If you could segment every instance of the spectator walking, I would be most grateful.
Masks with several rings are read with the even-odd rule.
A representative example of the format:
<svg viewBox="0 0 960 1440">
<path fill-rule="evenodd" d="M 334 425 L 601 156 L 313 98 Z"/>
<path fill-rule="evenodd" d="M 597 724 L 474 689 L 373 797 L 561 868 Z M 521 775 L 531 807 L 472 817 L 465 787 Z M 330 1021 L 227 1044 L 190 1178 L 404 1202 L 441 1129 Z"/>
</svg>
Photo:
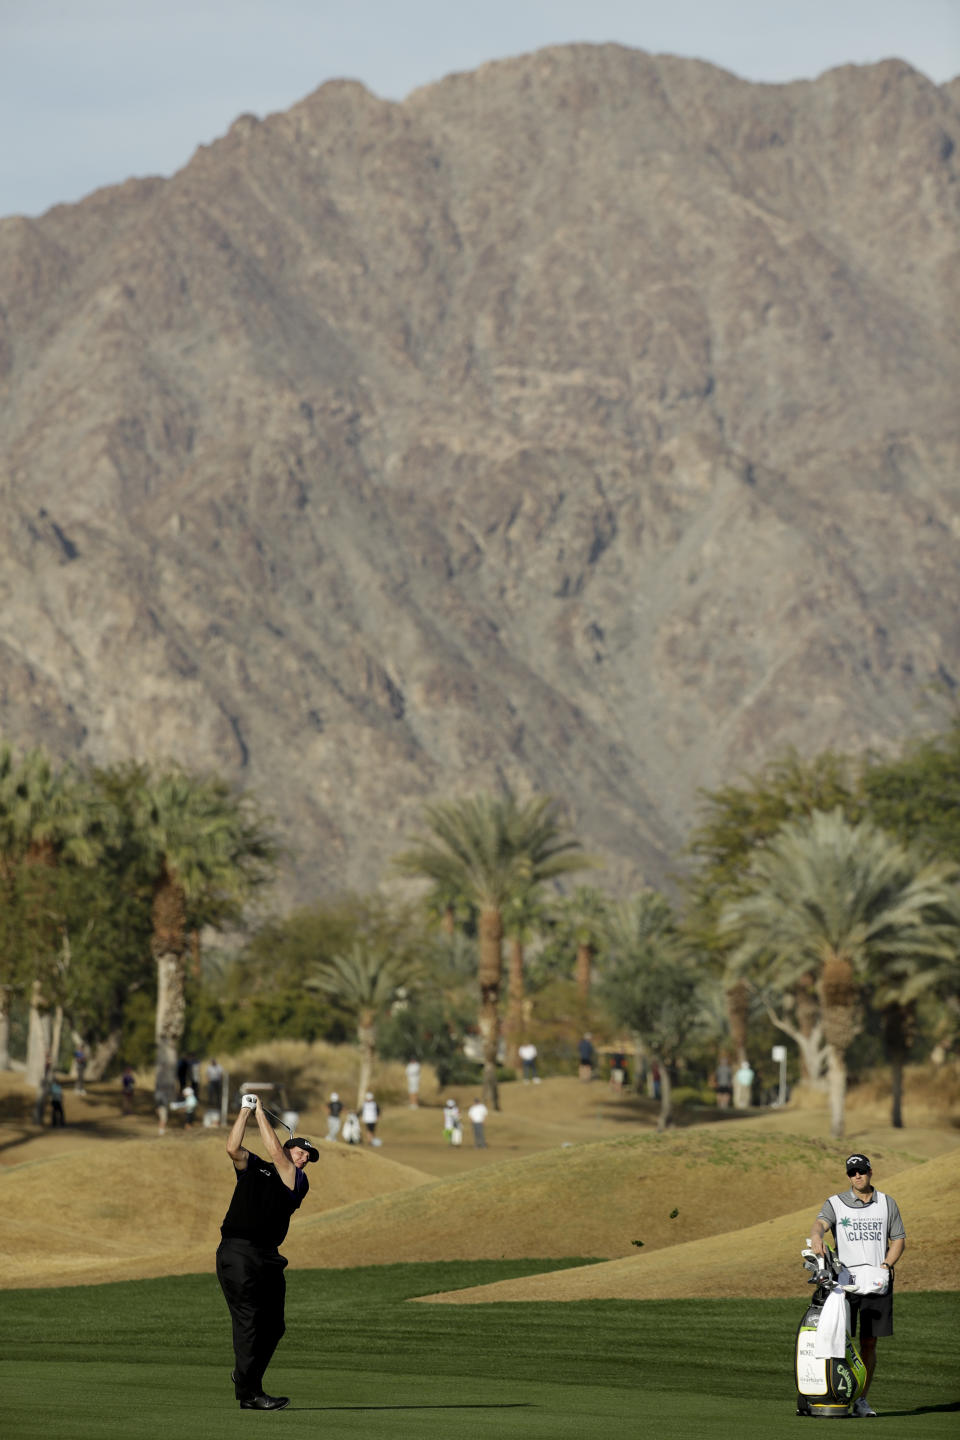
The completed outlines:
<svg viewBox="0 0 960 1440">
<path fill-rule="evenodd" d="M 419 1094 L 422 1070 L 420 1061 L 412 1056 L 405 1066 L 409 1108 L 415 1109 L 419 1107 Z"/>
<path fill-rule="evenodd" d="M 65 1126 L 65 1118 L 62 1086 L 54 1075 L 50 1080 L 49 1087 L 51 1110 L 51 1124 L 53 1128 L 60 1128 Z"/>
<path fill-rule="evenodd" d="M 622 1052 L 616 1052 L 611 1056 L 610 1085 L 615 1092 L 619 1093 L 623 1091 L 626 1081 L 626 1067 L 625 1058 Z"/>
<path fill-rule="evenodd" d="M 458 1146 L 462 1141 L 461 1117 L 459 1107 L 454 1099 L 450 1098 L 445 1102 L 443 1116 L 444 1135 L 448 1144 Z"/>
<path fill-rule="evenodd" d="M 380 1112 L 380 1108 L 376 1101 L 372 1092 L 368 1091 L 365 1096 L 361 1111 L 361 1118 L 368 1142 L 371 1146 L 378 1147 L 383 1143 L 375 1134 Z"/>
<path fill-rule="evenodd" d="M 595 1060 L 595 1053 L 591 1034 L 588 1032 L 583 1035 L 578 1045 L 579 1069 L 579 1077 L 581 1081 L 586 1082 L 592 1081 L 593 1077 Z"/>
<path fill-rule="evenodd" d="M 475 1148 L 487 1148 L 485 1136 L 485 1124 L 488 1114 L 488 1108 L 478 1097 L 468 1109 L 468 1117 L 471 1122 Z"/>
<path fill-rule="evenodd" d="M 536 1045 L 528 1041 L 521 1045 L 518 1049 L 518 1055 L 521 1061 L 522 1069 L 522 1078 L 524 1083 L 540 1083 L 537 1074 L 537 1057 L 538 1053 Z"/>
<path fill-rule="evenodd" d="M 331 1142 L 336 1141 L 340 1131 L 343 1106 L 338 1094 L 335 1090 L 330 1096 L 326 1106 L 327 1116 L 327 1132 L 326 1139 Z"/>
</svg>

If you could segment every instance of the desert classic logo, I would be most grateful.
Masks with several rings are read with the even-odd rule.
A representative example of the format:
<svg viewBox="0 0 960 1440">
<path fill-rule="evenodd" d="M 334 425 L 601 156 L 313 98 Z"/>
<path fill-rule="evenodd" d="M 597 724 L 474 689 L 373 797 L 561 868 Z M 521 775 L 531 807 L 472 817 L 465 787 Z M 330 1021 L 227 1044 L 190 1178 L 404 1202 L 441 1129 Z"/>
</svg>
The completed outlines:
<svg viewBox="0 0 960 1440">
<path fill-rule="evenodd" d="M 853 1219 L 845 1215 L 840 1221 L 843 1233 L 846 1239 L 856 1243 L 882 1242 L 883 1222 L 879 1219 Z"/>
</svg>

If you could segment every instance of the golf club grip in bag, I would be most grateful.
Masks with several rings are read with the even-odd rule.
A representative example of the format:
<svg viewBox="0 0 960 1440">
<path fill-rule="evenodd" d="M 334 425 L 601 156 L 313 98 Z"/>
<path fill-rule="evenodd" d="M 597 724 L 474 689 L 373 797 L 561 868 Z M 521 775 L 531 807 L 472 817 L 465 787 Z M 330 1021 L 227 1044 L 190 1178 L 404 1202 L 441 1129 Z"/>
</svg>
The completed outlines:
<svg viewBox="0 0 960 1440">
<path fill-rule="evenodd" d="M 795 1372 L 797 1391 L 797 1415 L 823 1418 L 848 1418 L 852 1404 L 862 1392 L 866 1379 L 866 1370 L 855 1338 L 848 1332 L 846 1336 L 846 1355 L 842 1358 L 818 1358 L 814 1352 L 818 1322 L 823 1306 L 815 1301 L 806 1311 L 797 1330 L 795 1350 Z"/>
</svg>

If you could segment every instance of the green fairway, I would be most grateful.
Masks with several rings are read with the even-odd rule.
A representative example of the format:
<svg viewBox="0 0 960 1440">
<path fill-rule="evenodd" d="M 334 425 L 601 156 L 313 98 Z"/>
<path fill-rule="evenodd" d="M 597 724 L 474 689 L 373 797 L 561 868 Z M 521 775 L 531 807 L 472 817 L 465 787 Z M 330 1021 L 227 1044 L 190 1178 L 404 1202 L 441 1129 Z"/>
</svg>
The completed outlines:
<svg viewBox="0 0 960 1440">
<path fill-rule="evenodd" d="M 801 1284 L 795 1301 L 680 1301 L 442 1306 L 408 1304 L 409 1298 L 579 1262 L 448 1263 L 288 1273 L 287 1333 L 267 1378 L 271 1392 L 291 1394 L 291 1408 L 275 1416 L 240 1412 L 232 1396 L 229 1316 L 212 1274 L 93 1287 L 6 1292 L 0 1301 L 2 1433 L 11 1440 L 179 1440 L 196 1435 L 212 1440 L 263 1427 L 306 1435 L 452 1440 L 649 1435 L 653 1437 L 772 1437 L 797 1431 L 791 1371 L 794 1333 L 806 1298 Z M 898 1296 L 896 1338 L 882 1343 L 873 1397 L 889 1436 L 945 1437 L 956 1433 L 960 1404 L 953 1293 Z"/>
</svg>

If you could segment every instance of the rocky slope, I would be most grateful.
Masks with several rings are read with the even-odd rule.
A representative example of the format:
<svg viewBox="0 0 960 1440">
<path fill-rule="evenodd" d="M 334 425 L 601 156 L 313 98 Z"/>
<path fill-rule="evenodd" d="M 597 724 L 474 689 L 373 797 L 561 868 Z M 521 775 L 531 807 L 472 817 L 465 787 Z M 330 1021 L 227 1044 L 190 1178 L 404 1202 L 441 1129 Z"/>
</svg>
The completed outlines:
<svg viewBox="0 0 960 1440">
<path fill-rule="evenodd" d="M 607 885 L 659 878 L 688 827 L 698 791 L 784 747 L 885 745 L 916 724 L 930 683 L 960 677 L 958 94 L 893 61 L 784 86 L 753 85 L 703 64 L 611 47 L 571 46 L 488 65 L 388 104 L 353 83 L 329 83 L 283 115 L 243 118 L 171 180 L 132 180 L 34 220 L 0 220 L 0 732 L 102 761 L 149 753 L 222 769 L 263 796 L 296 854 L 284 893 L 299 897 L 376 882 L 426 799 L 511 783 L 560 795 L 584 840 L 609 858 Z"/>
</svg>

